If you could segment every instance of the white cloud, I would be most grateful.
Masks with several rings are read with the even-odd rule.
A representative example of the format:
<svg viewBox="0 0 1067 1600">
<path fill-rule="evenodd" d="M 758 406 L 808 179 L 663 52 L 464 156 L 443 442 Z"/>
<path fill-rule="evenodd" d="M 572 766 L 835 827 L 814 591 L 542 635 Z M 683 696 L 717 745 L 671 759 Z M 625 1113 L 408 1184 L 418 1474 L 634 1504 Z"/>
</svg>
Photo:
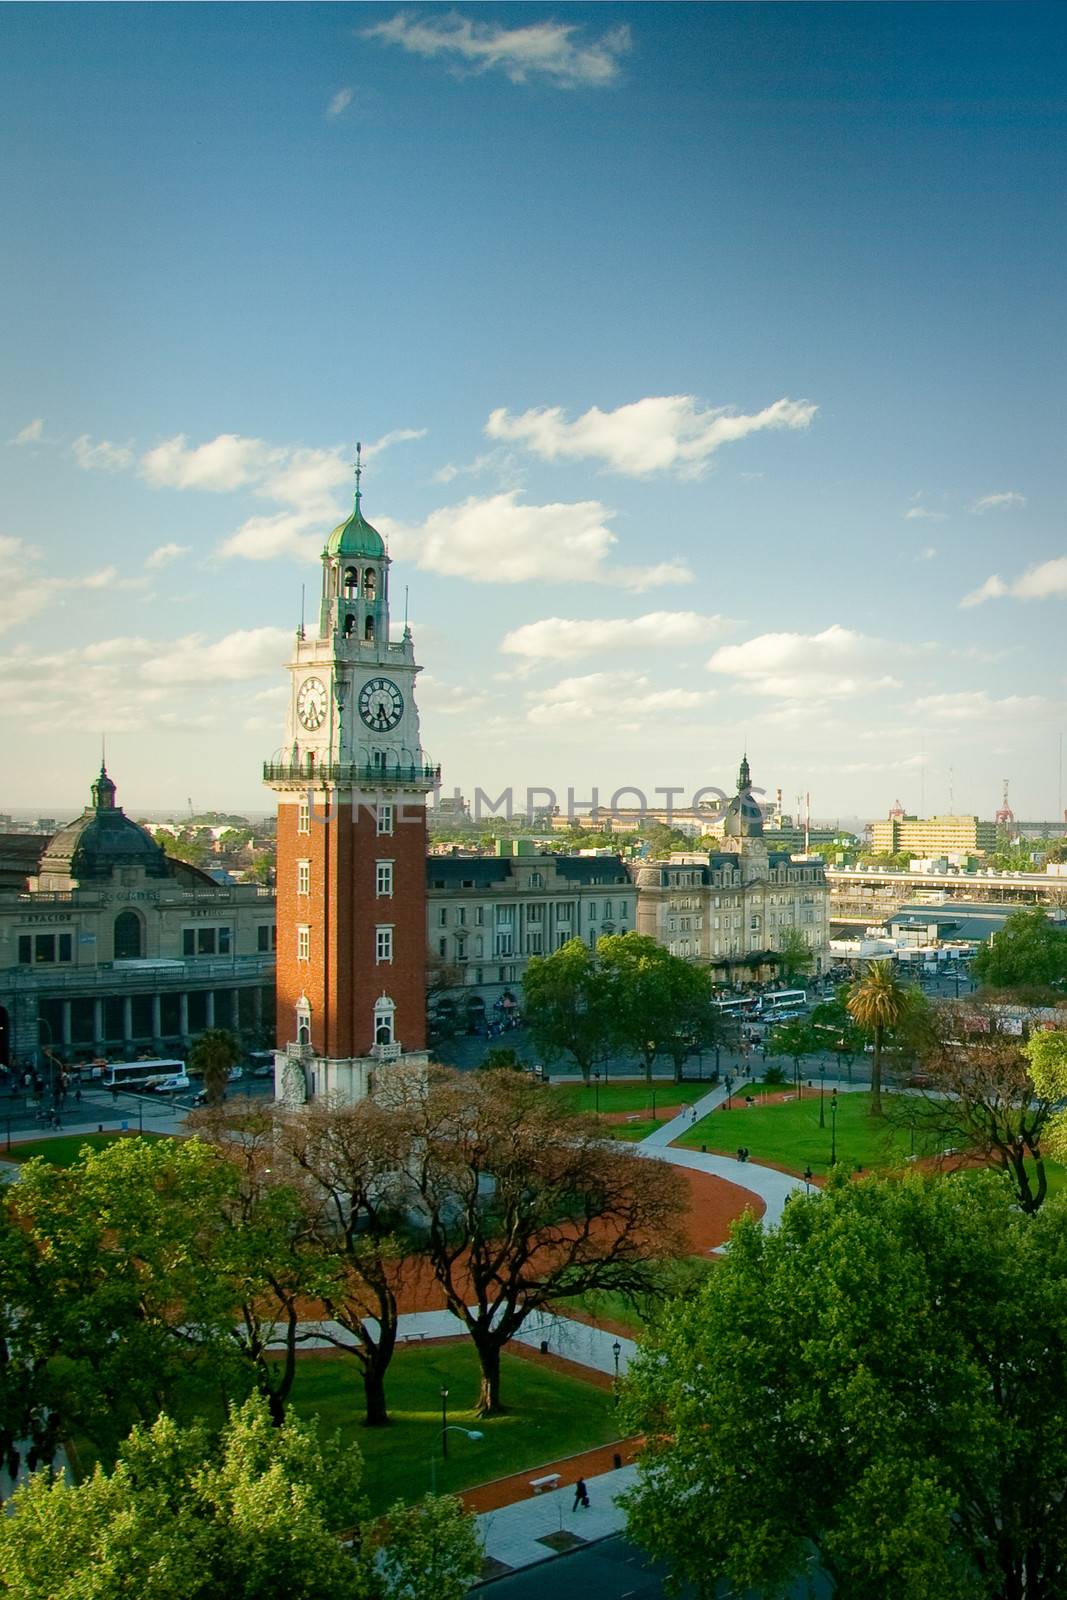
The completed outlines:
<svg viewBox="0 0 1067 1600">
<path fill-rule="evenodd" d="M 914 710 L 925 718 L 941 723 L 1006 722 L 1046 719 L 1061 716 L 1063 709 L 1062 704 L 1039 695 L 1021 696 L 1017 695 L 995 698 L 985 691 L 964 691 L 920 697 L 915 703 Z"/>
<path fill-rule="evenodd" d="M 647 613 L 634 618 L 596 619 L 569 619 L 552 617 L 524 625 L 507 634 L 500 645 L 501 652 L 537 660 L 569 660 L 616 651 L 639 651 L 679 648 L 703 641 L 722 629 L 726 619 L 690 612 L 660 612 Z"/>
<path fill-rule="evenodd" d="M 36 565 L 40 557 L 21 540 L 13 537 L 0 536 L 0 584 L 4 597 L 4 603 L 0 610 L 0 632 L 18 627 L 45 608 L 60 585 L 60 579 L 43 577 Z"/>
<path fill-rule="evenodd" d="M 39 417 L 34 419 L 7 441 L 9 445 L 22 446 L 41 442 L 43 438 L 44 419 Z"/>
<path fill-rule="evenodd" d="M 714 697 L 714 691 L 655 687 L 648 677 L 633 671 L 616 671 L 566 678 L 549 687 L 526 693 L 530 703 L 526 719 L 533 723 L 557 726 L 564 722 L 587 721 L 606 718 L 616 727 L 617 719 L 628 717 L 642 719 L 648 716 L 690 711 L 702 706 Z"/>
<path fill-rule="evenodd" d="M 619 77 L 620 59 L 630 49 L 630 30 L 622 24 L 588 44 L 579 43 L 579 29 L 574 25 L 545 20 L 512 29 L 496 22 L 472 21 L 454 12 L 421 19 L 405 12 L 363 31 L 365 37 L 392 44 L 428 59 L 441 58 L 474 74 L 500 69 L 514 83 L 523 83 L 533 78 L 544 79 L 559 88 L 600 87 L 612 84 Z"/>
<path fill-rule="evenodd" d="M 141 668 L 141 674 L 148 683 L 167 685 L 217 684 L 244 681 L 281 670 L 289 652 L 292 637 L 291 630 L 269 627 L 247 630 L 237 630 L 213 643 L 208 643 L 202 635 L 192 634 L 158 647 L 158 653 Z"/>
<path fill-rule="evenodd" d="M 93 443 L 88 434 L 83 434 L 73 441 L 72 449 L 79 467 L 88 471 L 118 472 L 127 469 L 132 463 L 134 458 L 131 446 L 118 446 L 107 440 L 101 440 Z"/>
<path fill-rule="evenodd" d="M 936 511 L 921 505 L 913 505 L 904 514 L 906 520 L 932 520 L 941 521 L 947 519 L 947 513 Z"/>
<path fill-rule="evenodd" d="M 812 402 L 780 399 L 754 414 L 739 414 L 730 407 L 702 408 L 693 395 L 648 397 L 605 413 L 595 406 L 573 422 L 568 422 L 561 407 L 535 408 L 513 417 L 504 407 L 493 410 L 484 429 L 489 437 L 519 442 L 544 459 L 594 459 L 627 476 L 640 477 L 656 472 L 672 471 L 683 477 L 699 477 L 718 448 L 764 430 L 808 428 L 818 408 Z"/>
<path fill-rule="evenodd" d="M 389 431 L 379 439 L 363 446 L 362 455 L 364 461 L 370 461 L 390 448 L 395 444 L 419 440 L 426 437 L 428 429 L 423 428 L 419 429 L 403 428 Z"/>
<path fill-rule="evenodd" d="M 424 569 L 479 582 L 517 583 L 536 580 L 601 582 L 635 590 L 688 579 L 688 568 L 677 562 L 654 563 L 650 568 L 612 568 L 605 563 L 617 541 L 607 522 L 613 514 L 598 501 L 536 505 L 519 504 L 515 490 L 486 497 L 472 497 L 458 505 L 434 510 L 419 527 L 405 526 L 383 517 L 377 520 L 381 532 L 389 537 L 391 553 Z"/>
<path fill-rule="evenodd" d="M 939 553 L 937 547 L 931 546 L 926 546 L 916 557 L 916 561 L 927 561 L 935 559 Z"/>
<path fill-rule="evenodd" d="M 190 547 L 171 542 L 158 546 L 145 560 L 145 567 L 154 570 L 165 566 L 189 552 Z"/>
<path fill-rule="evenodd" d="M 334 119 L 342 115 L 353 99 L 353 90 L 349 87 L 344 87 L 333 95 L 328 104 L 326 114 L 328 118 Z"/>
<path fill-rule="evenodd" d="M 431 673 L 423 672 L 419 678 L 419 700 L 421 709 L 431 714 L 446 715 L 463 715 L 480 709 L 488 702 L 488 696 L 484 691 L 446 682 L 437 678 Z"/>
<path fill-rule="evenodd" d="M 1036 565 L 1026 570 L 1016 579 L 1006 582 L 995 574 L 986 579 L 984 583 L 964 597 L 960 603 L 963 608 L 973 607 L 987 600 L 1007 597 L 1026 600 L 1067 597 L 1067 557 L 1058 557 Z"/>
<path fill-rule="evenodd" d="M 925 764 L 925 757 L 920 753 L 900 758 L 879 761 L 847 763 L 836 770 L 848 775 L 886 771 L 921 769 Z"/>
<path fill-rule="evenodd" d="M 898 680 L 882 670 L 893 648 L 881 640 L 860 634 L 835 624 L 816 635 L 783 632 L 762 634 L 740 644 L 720 647 L 707 663 L 710 671 L 733 677 L 739 685 L 753 693 L 779 697 L 819 696 L 835 700 L 884 688 L 900 686 Z"/>
<path fill-rule="evenodd" d="M 224 493 L 261 481 L 266 470 L 286 460 L 288 451 L 270 447 L 262 440 L 224 433 L 194 448 L 188 446 L 186 435 L 182 432 L 145 453 L 141 459 L 141 472 L 148 482 L 156 486 Z"/>
<path fill-rule="evenodd" d="M 991 510 L 1022 508 L 1026 506 L 1027 500 L 1023 494 L 1013 491 L 989 494 L 975 500 L 969 509 L 972 514 L 983 514 Z"/>
</svg>

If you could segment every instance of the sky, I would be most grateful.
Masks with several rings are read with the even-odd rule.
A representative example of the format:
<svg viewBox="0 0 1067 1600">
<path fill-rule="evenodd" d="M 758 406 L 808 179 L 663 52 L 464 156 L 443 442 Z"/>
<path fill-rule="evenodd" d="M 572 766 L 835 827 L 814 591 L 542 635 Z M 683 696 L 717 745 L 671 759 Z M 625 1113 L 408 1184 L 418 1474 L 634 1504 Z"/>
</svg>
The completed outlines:
<svg viewBox="0 0 1067 1600">
<path fill-rule="evenodd" d="M 107 738 L 108 764 L 127 810 L 271 808 L 259 771 L 281 743 L 289 648 L 305 587 L 317 597 L 323 539 L 350 507 L 355 440 L 363 441 L 363 511 L 389 540 L 395 625 L 408 589 L 424 740 L 449 793 L 542 787 L 608 802 L 616 789 L 729 789 L 745 747 L 757 785 L 826 819 L 883 816 L 897 798 L 910 810 L 995 812 L 1006 775 L 1018 817 L 1052 817 L 1062 803 L 1067 456 L 1062 406 L 1067 222 L 1067 7 L 1008 4 L 466 5 L 7 5 L 0 9 L 0 290 L 6 310 L 0 395 L 0 715 L 6 748 L 0 809 L 79 810 Z"/>
</svg>

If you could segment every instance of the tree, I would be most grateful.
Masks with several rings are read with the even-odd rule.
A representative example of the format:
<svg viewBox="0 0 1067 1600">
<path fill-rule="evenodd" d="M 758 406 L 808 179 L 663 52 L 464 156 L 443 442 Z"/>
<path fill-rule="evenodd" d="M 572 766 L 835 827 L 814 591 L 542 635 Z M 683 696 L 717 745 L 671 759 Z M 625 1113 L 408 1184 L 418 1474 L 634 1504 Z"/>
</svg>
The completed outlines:
<svg viewBox="0 0 1067 1600">
<path fill-rule="evenodd" d="M 406 1214 L 411 1192 L 406 1173 L 414 1155 L 404 1117 L 368 1098 L 353 1105 L 313 1105 L 296 1116 L 281 1116 L 276 1123 L 278 1153 L 311 1182 L 320 1199 L 316 1228 L 322 1268 L 318 1295 L 330 1320 L 340 1324 L 348 1339 L 322 1334 L 358 1362 L 363 1382 L 366 1426 L 384 1426 L 389 1422 L 384 1379 L 395 1349 L 398 1327 L 398 1294 L 406 1276 L 420 1267 Z"/>
<path fill-rule="evenodd" d="M 367 1565 L 353 1560 L 335 1535 L 361 1518 L 359 1455 L 319 1441 L 312 1426 L 292 1421 L 275 1430 L 261 1401 L 253 1400 L 234 1408 L 214 1445 L 202 1423 L 182 1429 L 164 1415 L 149 1429 L 134 1429 L 110 1474 L 98 1466 L 91 1477 L 76 1485 L 41 1471 L 14 1494 L 0 1523 L 0 1587 L 15 1600 L 110 1600 L 113 1596 L 137 1593 L 141 1600 L 340 1600 L 360 1600 L 369 1593 Z"/>
<path fill-rule="evenodd" d="M 383 1543 L 376 1563 L 377 1589 L 376 1600 L 421 1600 L 432 1595 L 435 1600 L 463 1600 L 472 1584 L 482 1575 L 483 1549 L 472 1517 L 465 1513 L 461 1502 L 453 1496 L 430 1497 L 411 1507 L 398 1501 L 375 1527 L 375 1537 Z"/>
<path fill-rule="evenodd" d="M 1023 1039 L 996 1031 L 992 1014 L 975 1005 L 928 1007 L 929 1035 L 921 1056 L 922 1094 L 901 1097 L 893 1116 L 926 1135 L 925 1142 L 941 1152 L 962 1150 L 994 1163 L 1007 1175 L 1021 1210 L 1038 1211 L 1047 1194 L 1047 1178 L 1042 1141 L 1053 1111 L 1054 1096 L 1035 1094 Z"/>
<path fill-rule="evenodd" d="M 596 951 L 601 971 L 609 986 L 617 1047 L 640 1058 L 649 1081 L 656 1058 L 662 1054 L 671 1057 L 676 1081 L 680 1081 L 685 1062 L 692 1053 L 713 1042 L 718 1035 L 719 1016 L 711 1007 L 709 971 L 674 955 L 650 937 L 633 932 L 599 939 Z"/>
<path fill-rule="evenodd" d="M 813 1055 L 824 1048 L 823 1038 L 805 1018 L 793 1018 L 775 1025 L 767 1039 L 766 1046 L 768 1055 L 788 1057 L 793 1063 L 795 1084 L 799 1089 L 801 1076 L 801 1061 L 809 1055 Z"/>
<path fill-rule="evenodd" d="M 242 1049 L 238 1036 L 226 1029 L 209 1028 L 198 1035 L 189 1052 L 188 1065 L 190 1072 L 202 1077 L 207 1104 L 219 1104 L 225 1097 L 230 1071 L 241 1061 Z"/>
<path fill-rule="evenodd" d="M 783 933 L 778 949 L 780 960 L 780 970 L 787 981 L 808 973 L 812 970 L 815 960 L 811 945 L 798 928 L 787 928 Z"/>
<path fill-rule="evenodd" d="M 859 1026 L 847 1007 L 848 985 L 843 983 L 831 998 L 823 1001 L 814 1007 L 810 1015 L 810 1026 L 820 1034 L 824 1042 L 821 1048 L 829 1048 L 846 1061 L 851 1084 L 852 1061 L 856 1055 L 861 1053 L 870 1036 L 867 1031 Z"/>
<path fill-rule="evenodd" d="M 1031 1217 L 1014 1208 L 1001 1178 L 991 1172 L 967 1179 L 835 1182 L 819 1197 L 793 1199 L 778 1229 L 767 1234 L 748 1218 L 735 1226 L 729 1252 L 695 1292 L 670 1306 L 639 1349 L 624 1391 L 624 1420 L 648 1439 L 628 1508 L 631 1535 L 705 1595 L 723 1578 L 734 1592 L 782 1593 L 816 1563 L 849 1600 L 1014 1600 L 1067 1593 L 1067 1522 L 1063 1515 L 1063 1482 L 1067 1467 L 1067 1257 L 1062 1246 L 1067 1210 L 1059 1198 Z"/>
<path fill-rule="evenodd" d="M 1023 1049 L 1031 1081 L 1041 1101 L 1049 1106 L 1052 1113 L 1047 1122 L 1049 1150 L 1061 1160 L 1067 1157 L 1067 1079 L 1067 1032 L 1059 1029 L 1033 1033 Z"/>
<path fill-rule="evenodd" d="M 972 966 L 973 975 L 979 984 L 992 989 L 1044 989 L 1063 984 L 1067 979 L 1067 936 L 1052 923 L 1044 909 L 1034 907 L 1013 912 L 1006 920 L 1002 929 L 993 935 L 976 953 Z"/>
<path fill-rule="evenodd" d="M 523 1063 L 513 1048 L 506 1046 L 494 1046 L 488 1049 L 483 1059 L 479 1064 L 482 1070 L 504 1070 L 523 1071 Z"/>
<path fill-rule="evenodd" d="M 680 1221 L 686 1205 L 685 1186 L 675 1169 L 605 1141 L 598 1118 L 565 1110 L 555 1092 L 530 1077 L 510 1072 L 466 1074 L 437 1069 L 425 1087 L 410 1079 L 395 1111 L 407 1130 L 408 1170 L 423 1220 L 423 1247 L 451 1311 L 465 1325 L 477 1352 L 482 1374 L 478 1408 L 483 1415 L 500 1412 L 500 1353 L 531 1313 L 547 1304 L 603 1288 L 639 1294 L 655 1279 L 657 1258 L 679 1254 L 685 1247 Z"/>
<path fill-rule="evenodd" d="M 548 957 L 530 957 L 525 975 L 523 1017 L 536 1048 L 549 1061 L 570 1054 L 587 1084 L 596 1063 L 610 1053 L 615 1030 L 610 986 L 594 954 L 581 939 L 572 939 Z"/>
<path fill-rule="evenodd" d="M 848 1011 L 860 1026 L 870 1031 L 873 1040 L 870 1115 L 882 1116 L 881 1085 L 882 1053 L 887 1032 L 898 1024 L 906 1010 L 906 995 L 897 979 L 890 961 L 870 962 L 865 973 L 850 986 L 846 1003 Z"/>
</svg>

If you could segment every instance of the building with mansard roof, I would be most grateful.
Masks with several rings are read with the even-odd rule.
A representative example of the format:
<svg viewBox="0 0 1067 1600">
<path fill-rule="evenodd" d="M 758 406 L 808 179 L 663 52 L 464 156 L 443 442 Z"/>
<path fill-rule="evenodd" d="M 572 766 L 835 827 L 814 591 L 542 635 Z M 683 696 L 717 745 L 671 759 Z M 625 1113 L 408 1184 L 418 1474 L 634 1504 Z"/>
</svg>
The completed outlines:
<svg viewBox="0 0 1067 1600">
<path fill-rule="evenodd" d="M 823 860 L 769 848 L 764 834 L 762 810 L 754 796 L 747 756 L 740 766 L 737 791 L 726 807 L 721 842 L 714 851 L 635 863 L 632 870 L 638 891 L 637 928 L 677 955 L 709 964 L 724 983 L 765 981 L 777 976 L 782 943 L 790 932 L 798 931 L 811 948 L 814 972 L 821 971 L 827 961 L 829 933 L 829 896 Z"/>
</svg>

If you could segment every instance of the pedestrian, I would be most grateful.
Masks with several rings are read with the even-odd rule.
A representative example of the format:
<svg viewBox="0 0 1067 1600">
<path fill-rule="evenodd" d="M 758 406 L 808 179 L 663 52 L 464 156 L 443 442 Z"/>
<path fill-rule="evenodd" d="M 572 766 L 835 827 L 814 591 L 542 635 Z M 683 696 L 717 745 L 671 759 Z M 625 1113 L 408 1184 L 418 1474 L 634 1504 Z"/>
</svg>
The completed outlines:
<svg viewBox="0 0 1067 1600">
<path fill-rule="evenodd" d="M 576 1512 L 579 1508 L 588 1509 L 590 1504 L 586 1483 L 584 1479 L 579 1477 L 575 1486 L 575 1493 L 574 1504 L 572 1508 L 572 1512 Z"/>
<path fill-rule="evenodd" d="M 738 1147 L 736 1155 L 736 1158 L 739 1163 L 743 1162 L 744 1158 L 744 1147 Z"/>
</svg>

